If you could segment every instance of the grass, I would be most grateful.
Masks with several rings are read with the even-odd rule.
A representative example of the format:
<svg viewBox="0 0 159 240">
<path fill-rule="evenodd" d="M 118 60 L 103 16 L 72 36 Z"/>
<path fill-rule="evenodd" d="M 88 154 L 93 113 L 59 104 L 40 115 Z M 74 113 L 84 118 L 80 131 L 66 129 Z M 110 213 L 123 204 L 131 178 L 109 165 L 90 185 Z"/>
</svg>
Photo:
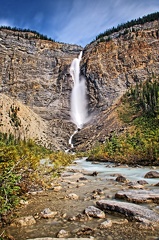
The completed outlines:
<svg viewBox="0 0 159 240">
<path fill-rule="evenodd" d="M 34 141 L 30 140 L 26 141 L 15 140 L 13 136 L 5 134 L 0 133 L 0 215 L 1 221 L 4 216 L 10 213 L 14 207 L 18 204 L 20 200 L 25 194 L 25 193 L 34 189 L 36 190 L 49 187 L 49 184 L 53 178 L 59 174 L 61 167 L 65 166 L 70 163 L 74 158 L 74 156 L 67 154 L 63 152 L 53 152 L 41 146 L 37 145 Z M 48 167 L 40 164 L 40 159 L 44 158 L 48 159 L 53 165 Z"/>
<path fill-rule="evenodd" d="M 152 165 L 159 165 L 159 145 L 158 147 L 159 139 L 159 86 L 158 82 L 149 81 L 148 83 L 140 84 L 136 88 L 132 89 L 123 96 L 121 100 L 121 104 L 118 110 L 119 117 L 127 126 L 126 130 L 122 133 L 111 136 L 108 137 L 104 144 L 99 144 L 89 152 L 89 159 L 101 160 L 118 162 L 131 164 Z M 155 85 L 155 102 L 153 98 L 152 91 Z M 146 84 L 146 91 L 144 94 L 145 89 L 145 84 Z M 148 100 L 151 101 L 149 104 Z"/>
</svg>

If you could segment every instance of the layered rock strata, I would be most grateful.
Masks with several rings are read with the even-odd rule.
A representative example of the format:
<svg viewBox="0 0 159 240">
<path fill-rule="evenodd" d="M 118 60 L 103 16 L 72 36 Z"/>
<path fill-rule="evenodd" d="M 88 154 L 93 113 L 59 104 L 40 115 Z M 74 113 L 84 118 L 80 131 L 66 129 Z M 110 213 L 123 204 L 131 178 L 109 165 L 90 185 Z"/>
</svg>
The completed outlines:
<svg viewBox="0 0 159 240">
<path fill-rule="evenodd" d="M 81 46 L 58 43 L 46 40 L 36 39 L 32 33 L 15 32 L 4 29 L 0 31 L 0 92 L 19 100 L 42 118 L 47 123 L 49 131 L 48 138 L 52 141 L 56 138 L 57 144 L 60 149 L 66 149 L 68 146 L 68 141 L 70 136 L 76 127 L 70 122 L 70 96 L 73 83 L 69 71 L 70 65 L 72 61 L 79 53 L 82 49 Z M 79 132 L 73 138 L 77 149 L 84 150 L 89 148 L 97 142 L 104 142 L 109 135 L 114 131 L 122 131 L 124 127 L 117 117 L 116 107 L 120 102 L 120 98 L 130 86 L 137 82 L 144 81 L 150 77 L 159 76 L 159 20 L 142 25 L 138 25 L 111 35 L 108 42 L 107 36 L 101 41 L 96 41 L 88 45 L 84 49 L 81 64 L 81 73 L 86 77 L 88 102 L 89 111 L 92 116 L 91 121 Z"/>
</svg>

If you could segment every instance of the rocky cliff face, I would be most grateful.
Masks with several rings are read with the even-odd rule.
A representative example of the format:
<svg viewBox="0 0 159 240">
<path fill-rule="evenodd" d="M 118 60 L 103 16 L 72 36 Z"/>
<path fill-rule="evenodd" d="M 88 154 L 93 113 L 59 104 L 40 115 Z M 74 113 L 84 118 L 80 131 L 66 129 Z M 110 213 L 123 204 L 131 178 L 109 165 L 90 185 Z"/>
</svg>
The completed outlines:
<svg viewBox="0 0 159 240">
<path fill-rule="evenodd" d="M 37 143 L 42 144 L 46 147 L 48 148 L 55 149 L 59 149 L 59 144 L 56 138 L 55 139 L 51 139 L 50 135 L 49 126 L 46 121 L 39 116 L 39 115 L 34 112 L 27 106 L 19 101 L 18 101 L 11 97 L 9 97 L 3 94 L 0 94 L 0 126 L 1 132 L 8 133 L 8 137 L 9 135 L 10 134 L 15 135 L 16 138 L 25 139 L 35 139 Z"/>
<path fill-rule="evenodd" d="M 87 81 L 90 108 L 95 112 L 95 117 L 93 117 L 92 122 L 84 129 L 75 136 L 79 148 L 81 148 L 92 145 L 99 141 L 104 142 L 108 135 L 110 135 L 113 130 L 122 131 L 123 127 L 117 117 L 117 113 L 115 111 L 116 107 L 119 103 L 121 97 L 129 87 L 137 82 L 144 81 L 150 77 L 155 76 L 159 76 L 159 20 L 142 25 L 138 25 L 128 29 L 113 34 L 109 36 L 109 42 L 106 37 L 100 42 L 99 40 L 89 45 L 84 49 L 83 64 L 81 70 Z M 85 145 L 81 145 L 84 137 Z"/>
<path fill-rule="evenodd" d="M 81 47 L 74 45 L 56 43 L 51 41 L 45 40 L 35 39 L 32 33 L 15 32 L 4 29 L 0 31 L 0 92 L 19 100 L 29 107 L 45 121 L 49 126 L 49 136 L 52 140 L 56 139 L 60 148 L 64 148 L 63 146 L 67 144 L 70 134 L 73 127 L 70 122 L 70 116 L 69 112 L 70 106 L 70 94 L 72 86 L 72 80 L 69 73 L 69 68 L 72 61 L 79 53 L 82 49 Z"/>
<path fill-rule="evenodd" d="M 94 105 L 100 107 L 103 105 L 104 109 L 112 105 L 113 102 L 123 94 L 128 87 L 136 82 L 143 81 L 152 75 L 159 76 L 159 21 L 154 21 L 154 22 L 143 24 L 145 25 L 138 25 L 132 28 L 127 29 L 113 34 L 109 36 L 110 41 L 107 41 L 107 38 L 101 42 L 99 40 L 87 46 L 84 50 L 83 64 L 81 68 L 83 73 L 87 79 L 89 92 L 92 93 L 90 96 L 91 103 L 96 104 Z"/>
<path fill-rule="evenodd" d="M 72 85 L 72 80 L 69 73 L 69 68 L 72 60 L 78 55 L 82 48 L 78 46 L 58 43 L 33 38 L 32 33 L 22 33 L 14 32 L 7 30 L 0 30 L 0 92 L 18 99 L 24 104 L 31 108 L 37 114 L 48 124 L 49 139 L 56 139 L 58 147 L 62 149 L 66 149 L 68 144 L 68 140 L 75 127 L 70 121 L 70 104 L 69 102 Z M 112 34 L 108 42 L 107 37 L 101 41 L 96 41 L 86 46 L 83 52 L 83 57 L 81 63 L 81 73 L 85 76 L 87 83 L 89 107 L 90 112 L 93 112 L 92 116 L 92 121 L 74 137 L 75 145 L 80 149 L 88 148 L 97 141 L 103 142 L 109 133 L 117 129 L 124 129 L 117 117 L 115 110 L 121 96 L 131 85 L 138 81 L 143 81 L 151 76 L 159 76 L 159 21 L 154 21 Z"/>
</svg>

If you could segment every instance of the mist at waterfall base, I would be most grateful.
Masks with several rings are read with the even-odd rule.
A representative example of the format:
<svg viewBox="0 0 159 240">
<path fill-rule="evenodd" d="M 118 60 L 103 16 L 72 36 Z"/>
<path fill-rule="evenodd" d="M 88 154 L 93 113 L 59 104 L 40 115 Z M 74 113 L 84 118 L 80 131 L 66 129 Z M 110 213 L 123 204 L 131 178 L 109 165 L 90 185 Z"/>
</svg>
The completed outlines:
<svg viewBox="0 0 159 240">
<path fill-rule="evenodd" d="M 90 118 L 88 114 L 87 102 L 86 93 L 86 89 L 85 78 L 80 76 L 80 63 L 82 56 L 82 52 L 80 52 L 79 56 L 72 61 L 70 69 L 70 73 L 72 77 L 74 83 L 71 94 L 71 114 L 70 112 L 72 122 L 76 125 L 77 129 L 71 136 L 69 141 L 69 145 L 70 143 L 72 148 L 73 147 L 72 140 L 73 136 L 77 133 L 78 129 L 81 129 L 85 123 L 86 124 L 90 119 Z"/>
</svg>

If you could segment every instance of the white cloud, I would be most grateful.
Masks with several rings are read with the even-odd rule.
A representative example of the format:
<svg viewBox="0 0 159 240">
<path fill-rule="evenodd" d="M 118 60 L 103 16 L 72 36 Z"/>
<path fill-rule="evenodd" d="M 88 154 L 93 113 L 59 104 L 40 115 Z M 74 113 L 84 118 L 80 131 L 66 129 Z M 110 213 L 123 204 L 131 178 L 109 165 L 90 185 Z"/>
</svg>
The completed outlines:
<svg viewBox="0 0 159 240">
<path fill-rule="evenodd" d="M 39 12 L 38 14 L 37 12 L 34 18 L 34 21 L 36 25 L 40 25 L 42 22 L 44 17 L 42 12 Z"/>
<path fill-rule="evenodd" d="M 26 7 L 25 12 L 21 11 L 15 11 L 15 5 L 9 10 L 11 10 L 8 15 L 4 14 L 6 12 L 1 9 L 0 21 L 0 25 L 9 26 L 13 27 L 16 26 L 22 28 L 27 28 L 36 30 L 58 41 L 69 43 L 73 43 L 78 44 L 84 46 L 90 42 L 95 39 L 96 36 L 110 28 L 117 25 L 142 16 L 150 13 L 159 11 L 159 0 L 90 0 L 46 0 L 44 4 L 40 5 L 40 0 L 38 6 L 33 2 L 35 1 L 28 0 L 28 2 L 22 1 L 27 3 L 26 6 L 30 3 L 32 3 L 32 9 Z"/>
<path fill-rule="evenodd" d="M 5 19 L 0 19 L 0 26 L 8 26 L 13 27 L 13 22 L 11 20 Z"/>
<path fill-rule="evenodd" d="M 107 29 L 117 25 L 153 12 L 159 11 L 159 0 L 150 0 L 152 1 L 144 0 L 139 1 L 137 0 L 132 1 L 130 0 L 113 0 L 115 1 L 109 0 L 110 1 L 102 0 L 92 0 L 78 1 L 74 0 L 70 11 L 63 14 L 61 19 L 60 14 L 57 19 L 60 24 L 60 20 L 65 20 L 62 25 L 61 29 L 58 30 L 57 35 L 58 33 L 56 40 L 64 42 L 80 44 L 84 45 L 95 38 L 98 34 L 103 32 Z"/>
<path fill-rule="evenodd" d="M 103 2 L 103 0 L 93 1 L 90 5 L 90 1 L 86 0 L 83 5 L 81 1 L 77 2 L 79 4 L 74 3 L 71 10 L 68 14 L 67 16 L 67 20 L 65 25 L 59 32 L 58 41 L 63 41 L 64 38 L 66 42 L 75 43 L 80 42 L 84 39 L 92 38 L 94 36 L 95 32 L 99 32 L 99 28 L 100 29 L 102 24 L 106 21 L 106 17 L 108 13 L 108 9 L 101 8 L 101 4 L 99 3 Z"/>
</svg>

